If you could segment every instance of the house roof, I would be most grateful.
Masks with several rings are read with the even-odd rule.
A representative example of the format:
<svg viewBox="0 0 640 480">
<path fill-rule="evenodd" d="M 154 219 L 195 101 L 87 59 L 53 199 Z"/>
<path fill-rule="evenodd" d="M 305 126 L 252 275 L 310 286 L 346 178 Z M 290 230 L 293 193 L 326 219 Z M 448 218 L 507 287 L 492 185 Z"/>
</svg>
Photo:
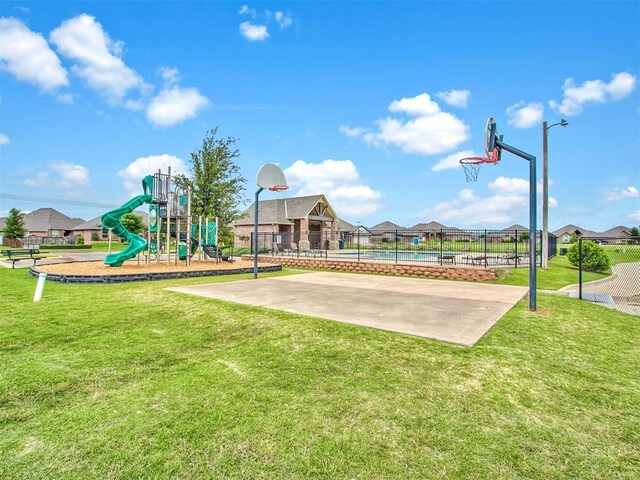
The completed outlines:
<svg viewBox="0 0 640 480">
<path fill-rule="evenodd" d="M 630 228 L 623 226 L 617 226 L 600 233 L 604 237 L 614 237 L 618 238 L 631 236 Z"/>
<path fill-rule="evenodd" d="M 556 236 L 562 236 L 563 234 L 567 234 L 571 235 L 576 232 L 579 232 L 581 236 L 587 236 L 585 237 L 594 236 L 600 235 L 596 232 L 588 230 L 578 226 L 571 224 L 569 224 L 561 228 L 553 231 L 551 233 Z"/>
<path fill-rule="evenodd" d="M 411 227 L 410 226 L 410 230 L 431 230 L 448 229 L 450 228 L 438 222 L 435 221 L 431 221 L 427 223 L 419 223 Z"/>
<path fill-rule="evenodd" d="M 376 231 L 380 230 L 389 231 L 402 230 L 406 230 L 406 228 L 398 226 L 398 225 L 389 221 L 385 221 L 369 228 L 370 231 Z"/>
<path fill-rule="evenodd" d="M 340 219 L 338 221 L 338 230 L 344 232 L 350 232 L 358 228 L 354 225 L 344 220 Z"/>
<path fill-rule="evenodd" d="M 77 225 L 72 229 L 75 231 L 99 230 L 102 228 L 101 223 L 101 215 L 95 218 L 83 223 Z"/>
<path fill-rule="evenodd" d="M 41 208 L 24 215 L 25 228 L 30 232 L 39 231 L 46 231 L 54 229 L 59 230 L 73 230 L 76 225 L 85 222 L 82 218 L 71 218 L 52 208 Z"/>
<path fill-rule="evenodd" d="M 259 224 L 293 224 L 292 220 L 305 218 L 321 200 L 326 204 L 331 215 L 336 216 L 334 211 L 327 200 L 323 195 L 311 195 L 313 196 L 296 197 L 281 199 L 265 200 L 259 202 Z M 255 201 L 234 224 L 239 225 L 252 225 L 254 222 L 254 215 Z"/>
<path fill-rule="evenodd" d="M 517 230 L 518 231 L 529 231 L 529 227 L 525 227 L 519 224 L 514 224 L 502 230 L 504 232 Z"/>
</svg>

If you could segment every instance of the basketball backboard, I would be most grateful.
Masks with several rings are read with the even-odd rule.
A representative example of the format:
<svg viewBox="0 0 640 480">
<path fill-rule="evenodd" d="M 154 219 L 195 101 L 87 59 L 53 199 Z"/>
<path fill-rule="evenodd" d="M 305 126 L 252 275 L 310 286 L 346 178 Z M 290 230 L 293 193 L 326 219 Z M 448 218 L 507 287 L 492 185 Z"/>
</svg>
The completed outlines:
<svg viewBox="0 0 640 480">
<path fill-rule="evenodd" d="M 285 177 L 283 171 L 276 164 L 264 164 L 259 170 L 257 176 L 257 185 L 262 188 L 274 191 L 280 191 L 288 189 Z"/>
<path fill-rule="evenodd" d="M 491 116 L 487 121 L 485 135 L 485 151 L 487 158 L 493 158 L 493 152 L 495 148 L 495 141 L 497 137 L 497 127 L 494 120 Z"/>
</svg>

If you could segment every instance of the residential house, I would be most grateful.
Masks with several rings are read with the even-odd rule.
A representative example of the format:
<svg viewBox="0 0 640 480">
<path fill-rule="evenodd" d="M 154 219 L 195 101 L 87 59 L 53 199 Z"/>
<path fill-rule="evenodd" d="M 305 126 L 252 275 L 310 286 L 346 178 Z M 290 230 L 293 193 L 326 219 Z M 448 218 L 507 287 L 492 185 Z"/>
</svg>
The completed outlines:
<svg viewBox="0 0 640 480">
<path fill-rule="evenodd" d="M 558 229 L 550 232 L 555 235 L 558 239 L 558 243 L 563 244 L 568 244 L 573 242 L 572 238 L 574 234 L 578 238 L 583 236 L 590 237 L 594 237 L 598 235 L 598 233 L 579 227 L 575 225 L 570 224 Z"/>
<path fill-rule="evenodd" d="M 259 234 L 271 234 L 274 242 L 286 247 L 291 243 L 296 243 L 301 251 L 323 248 L 338 249 L 338 230 L 339 220 L 337 215 L 324 195 L 313 195 L 309 196 L 278 199 L 260 201 L 258 205 L 259 213 L 259 221 L 258 230 Z M 255 201 L 234 224 L 234 229 L 237 241 L 235 246 L 249 246 L 249 240 L 254 229 L 254 217 Z"/>
</svg>

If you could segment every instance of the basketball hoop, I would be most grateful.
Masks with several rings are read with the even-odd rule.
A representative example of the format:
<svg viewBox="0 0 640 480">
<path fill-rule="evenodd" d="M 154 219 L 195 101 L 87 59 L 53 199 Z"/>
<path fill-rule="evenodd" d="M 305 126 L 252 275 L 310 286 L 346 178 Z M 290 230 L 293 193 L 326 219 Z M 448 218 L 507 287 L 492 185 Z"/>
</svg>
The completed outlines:
<svg viewBox="0 0 640 480">
<path fill-rule="evenodd" d="M 478 176 L 481 166 L 486 163 L 495 164 L 499 161 L 499 150 L 496 146 L 491 153 L 491 157 L 467 157 L 460 160 L 459 162 L 462 166 L 464 170 L 467 183 L 468 182 L 477 182 Z"/>
</svg>

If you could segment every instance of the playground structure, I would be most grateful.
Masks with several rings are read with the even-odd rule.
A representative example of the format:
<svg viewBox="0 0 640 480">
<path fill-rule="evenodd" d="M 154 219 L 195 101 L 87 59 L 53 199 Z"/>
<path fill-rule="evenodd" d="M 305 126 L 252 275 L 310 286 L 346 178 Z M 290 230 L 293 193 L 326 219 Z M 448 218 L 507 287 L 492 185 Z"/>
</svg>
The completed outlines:
<svg viewBox="0 0 640 480">
<path fill-rule="evenodd" d="M 114 267 L 120 267 L 126 261 L 134 258 L 143 253 L 146 262 L 157 261 L 166 261 L 166 265 L 177 264 L 178 260 L 183 261 L 188 266 L 193 256 L 197 254 L 217 260 L 229 260 L 218 247 L 217 234 L 217 221 L 210 222 L 208 218 L 198 217 L 194 223 L 191 213 L 191 193 L 189 189 L 184 189 L 172 182 L 170 166 L 164 175 L 161 170 L 142 179 L 143 193 L 133 198 L 118 208 L 105 213 L 101 219 L 103 227 L 108 229 L 116 236 L 125 240 L 129 244 L 125 250 L 107 255 L 104 264 Z M 121 222 L 122 216 L 145 204 L 149 204 L 149 219 L 146 239 L 129 231 Z"/>
</svg>

